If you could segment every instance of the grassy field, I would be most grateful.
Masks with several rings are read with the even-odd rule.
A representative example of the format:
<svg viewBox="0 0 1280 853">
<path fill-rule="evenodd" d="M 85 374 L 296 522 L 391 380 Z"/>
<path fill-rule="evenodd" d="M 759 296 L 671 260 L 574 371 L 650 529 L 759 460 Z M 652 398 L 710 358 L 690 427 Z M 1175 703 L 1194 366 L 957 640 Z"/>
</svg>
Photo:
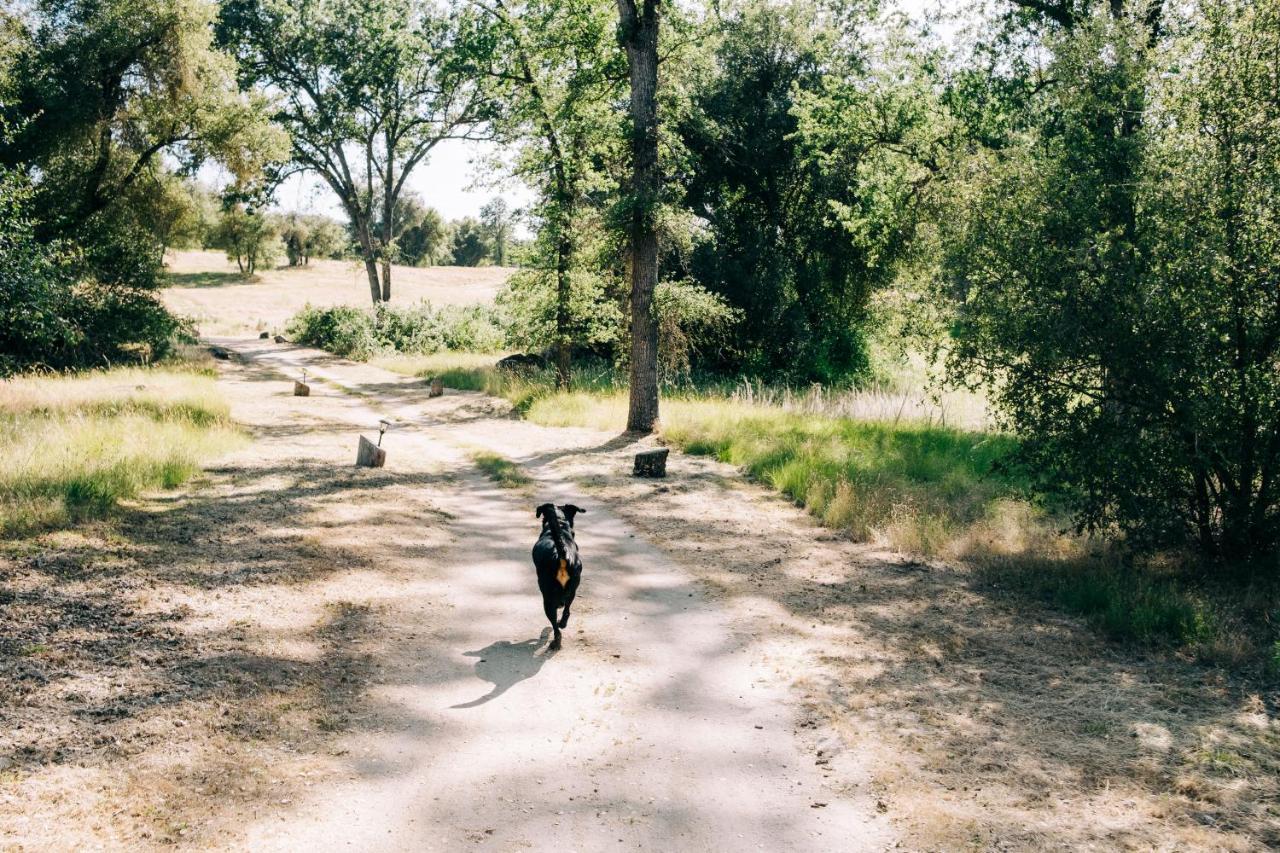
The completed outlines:
<svg viewBox="0 0 1280 853">
<path fill-rule="evenodd" d="M 118 501 L 135 496 L 144 489 L 176 487 L 199 472 L 201 462 L 241 441 L 207 368 L 185 365 L 107 370 L 66 377 L 26 377 L 0 382 L 0 533 L 12 535 L 60 526 L 107 513 Z"/>
<path fill-rule="evenodd" d="M 202 335 L 244 335 L 261 331 L 282 332 L 287 320 L 307 303 L 321 306 L 340 305 L 369 306 L 368 284 L 363 264 L 350 261 L 314 260 L 303 268 L 279 267 L 259 272 L 252 280 L 246 280 L 221 251 L 172 251 L 167 257 L 170 285 L 162 294 L 170 310 L 195 318 Z M 490 303 L 513 269 L 493 267 L 439 267 L 419 268 L 394 266 L 392 277 L 394 303 L 405 306 L 424 300 L 436 306 Z"/>
</svg>

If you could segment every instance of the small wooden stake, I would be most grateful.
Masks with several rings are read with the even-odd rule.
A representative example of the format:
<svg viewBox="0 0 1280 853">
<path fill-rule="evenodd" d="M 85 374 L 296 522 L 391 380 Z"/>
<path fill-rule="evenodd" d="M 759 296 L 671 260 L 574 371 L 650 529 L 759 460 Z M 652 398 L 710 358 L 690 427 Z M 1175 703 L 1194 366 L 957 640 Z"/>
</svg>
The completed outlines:
<svg viewBox="0 0 1280 853">
<path fill-rule="evenodd" d="M 356 464 L 359 467 L 385 467 L 386 451 L 367 439 L 362 435 L 359 440 Z"/>
<path fill-rule="evenodd" d="M 666 464 L 669 453 L 669 448 L 657 448 L 636 454 L 634 464 L 634 476 L 661 478 L 666 476 Z"/>
<path fill-rule="evenodd" d="M 429 397 L 433 398 L 443 396 L 444 392 L 444 388 L 442 380 L 438 378 L 433 378 L 430 383 Z"/>
<path fill-rule="evenodd" d="M 310 397 L 310 388 L 309 384 L 295 380 L 293 390 L 293 395 L 301 397 Z"/>
</svg>

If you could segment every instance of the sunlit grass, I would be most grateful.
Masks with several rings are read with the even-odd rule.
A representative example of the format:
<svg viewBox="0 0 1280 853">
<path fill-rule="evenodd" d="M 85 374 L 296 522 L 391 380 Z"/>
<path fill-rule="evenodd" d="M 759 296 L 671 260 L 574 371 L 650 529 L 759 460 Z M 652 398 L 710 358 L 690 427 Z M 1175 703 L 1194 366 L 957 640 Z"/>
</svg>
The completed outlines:
<svg viewBox="0 0 1280 853">
<path fill-rule="evenodd" d="M 234 446 L 241 438 L 231 424 L 226 404 L 219 398 L 212 376 L 199 371 L 171 367 L 147 369 L 115 369 L 68 377 L 22 377 L 0 383 L 0 531 L 11 534 L 65 525 L 105 514 L 120 500 L 130 498 L 149 488 L 174 488 L 197 474 L 205 460 Z"/>
<path fill-rule="evenodd" d="M 482 472 L 500 486 L 504 488 L 521 488 L 530 484 L 532 480 L 517 464 L 498 454 L 490 452 L 477 452 L 472 455 L 472 460 Z"/>
</svg>

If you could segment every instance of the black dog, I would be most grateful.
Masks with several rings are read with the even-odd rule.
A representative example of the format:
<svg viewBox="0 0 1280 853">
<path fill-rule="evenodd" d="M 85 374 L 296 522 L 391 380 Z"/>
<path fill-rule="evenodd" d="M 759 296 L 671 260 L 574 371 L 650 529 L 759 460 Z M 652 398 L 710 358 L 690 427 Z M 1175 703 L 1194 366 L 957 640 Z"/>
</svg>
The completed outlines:
<svg viewBox="0 0 1280 853">
<path fill-rule="evenodd" d="M 537 507 L 535 517 L 542 518 L 542 531 L 532 550 L 532 556 L 543 601 L 544 611 L 554 630 L 554 637 L 548 648 L 559 649 L 561 642 L 561 629 L 567 626 L 573 601 L 581 579 L 582 564 L 574 536 L 574 517 L 585 511 L 569 503 L 558 508 L 550 502 Z M 563 606 L 563 613 L 557 622 L 556 610 Z"/>
</svg>

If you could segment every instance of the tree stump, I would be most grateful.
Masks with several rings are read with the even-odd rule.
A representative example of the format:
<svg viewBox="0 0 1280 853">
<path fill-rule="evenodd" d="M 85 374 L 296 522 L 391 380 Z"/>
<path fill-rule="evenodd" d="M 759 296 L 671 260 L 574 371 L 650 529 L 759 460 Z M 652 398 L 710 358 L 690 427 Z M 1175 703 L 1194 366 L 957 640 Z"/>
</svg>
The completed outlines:
<svg viewBox="0 0 1280 853">
<path fill-rule="evenodd" d="M 438 378 L 433 378 L 430 383 L 429 397 L 433 398 L 442 396 L 444 393 L 444 386 L 442 380 Z"/>
<path fill-rule="evenodd" d="M 386 452 L 363 436 L 360 436 L 356 463 L 357 467 L 374 467 L 379 468 L 385 465 Z"/>
<path fill-rule="evenodd" d="M 293 395 L 300 397 L 310 397 L 310 385 L 299 381 L 295 380 L 293 388 Z"/>
<path fill-rule="evenodd" d="M 274 338 L 275 343 L 279 344 L 283 344 L 288 342 L 284 336 L 280 335 L 276 335 Z"/>
<path fill-rule="evenodd" d="M 661 478 L 666 476 L 666 464 L 669 453 L 669 448 L 657 448 L 636 454 L 634 464 L 634 476 Z"/>
<path fill-rule="evenodd" d="M 268 331 L 264 331 L 259 334 L 259 339 L 264 340 L 268 339 L 271 337 Z"/>
</svg>

